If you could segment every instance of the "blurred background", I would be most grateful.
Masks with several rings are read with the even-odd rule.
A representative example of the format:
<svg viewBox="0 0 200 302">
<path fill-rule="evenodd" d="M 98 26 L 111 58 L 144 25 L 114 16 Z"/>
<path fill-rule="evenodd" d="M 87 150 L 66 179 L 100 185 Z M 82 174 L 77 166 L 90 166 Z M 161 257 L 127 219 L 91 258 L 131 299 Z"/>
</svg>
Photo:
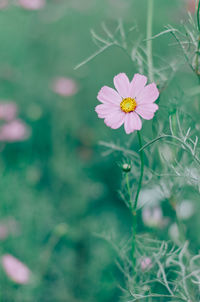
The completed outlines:
<svg viewBox="0 0 200 302">
<path fill-rule="evenodd" d="M 112 86 L 113 76 L 120 72 L 126 72 L 130 78 L 138 71 L 137 66 L 120 47 L 110 47 L 76 70 L 75 67 L 96 52 L 99 48 L 94 42 L 94 33 L 106 37 L 104 28 L 113 33 L 121 21 L 131 50 L 137 42 L 145 40 L 146 30 L 146 14 L 147 0 L 20 0 L 16 1 L 0 0 L 0 172 L 0 253 L 1 257 L 0 276 L 0 301 L 4 302 L 19 301 L 27 301 L 106 302 L 121 301 L 122 292 L 119 285 L 123 285 L 123 276 L 115 262 L 116 253 L 112 246 L 98 235 L 106 232 L 112 234 L 120 240 L 131 234 L 131 219 L 130 214 L 118 193 L 121 185 L 121 171 L 119 166 L 122 160 L 121 153 L 103 157 L 105 148 L 99 145 L 99 141 L 120 141 L 121 145 L 126 144 L 127 138 L 123 129 L 113 130 L 106 127 L 102 120 L 98 119 L 94 109 L 98 102 L 96 98 L 99 89 L 104 85 Z M 180 20 L 185 20 L 189 9 L 193 14 L 194 4 L 181 0 L 155 0 L 153 35 L 163 31 L 166 24 L 180 26 Z M 168 46 L 173 42 L 171 37 L 161 38 L 153 43 L 155 60 L 168 61 L 180 54 L 177 48 Z M 154 229 L 151 220 L 148 226 L 152 232 L 165 234 L 169 230 Z M 21 275 L 17 277 L 12 272 L 12 261 L 16 269 Z M 148 130 L 151 121 L 144 124 L 144 131 Z M 159 221 L 152 221 L 154 227 L 159 225 Z M 161 217 L 158 209 L 154 217 Z M 143 219 L 147 218 L 152 214 L 145 213 Z M 180 81 L 187 82 L 183 74 Z"/>
</svg>

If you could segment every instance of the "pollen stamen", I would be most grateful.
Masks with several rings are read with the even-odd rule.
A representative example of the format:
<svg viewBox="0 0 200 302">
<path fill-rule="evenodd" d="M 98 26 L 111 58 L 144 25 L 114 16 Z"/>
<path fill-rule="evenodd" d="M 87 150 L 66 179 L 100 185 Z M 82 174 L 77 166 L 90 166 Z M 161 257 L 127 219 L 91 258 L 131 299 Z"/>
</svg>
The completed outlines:
<svg viewBox="0 0 200 302">
<path fill-rule="evenodd" d="M 134 111 L 137 106 L 137 104 L 135 100 L 135 99 L 128 97 L 129 98 L 124 98 L 120 104 L 120 107 L 123 112 L 128 113 Z"/>
</svg>

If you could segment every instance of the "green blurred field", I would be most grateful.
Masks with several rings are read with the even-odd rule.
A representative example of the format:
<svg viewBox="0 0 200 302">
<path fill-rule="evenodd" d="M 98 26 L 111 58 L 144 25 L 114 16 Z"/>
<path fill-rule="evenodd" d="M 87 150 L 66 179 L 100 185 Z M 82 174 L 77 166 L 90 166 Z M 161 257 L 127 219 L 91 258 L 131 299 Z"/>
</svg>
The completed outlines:
<svg viewBox="0 0 200 302">
<path fill-rule="evenodd" d="M 110 29 L 114 29 L 119 19 L 123 21 L 124 26 L 127 31 L 137 23 L 137 29 L 129 33 L 130 48 L 140 38 L 145 40 L 146 22 L 146 0 L 139 0 L 101 0 L 69 0 L 57 1 L 49 0 L 45 8 L 37 12 L 26 11 L 19 7 L 12 5 L 7 9 L 0 11 L 0 100 L 13 100 L 19 105 L 19 117 L 24 119 L 31 129 L 32 135 L 27 141 L 7 144 L 2 143 L 0 161 L 0 223 L 10 218 L 17 220 L 19 232 L 1 241 L 1 255 L 9 253 L 20 259 L 31 269 L 33 281 L 30 285 L 21 286 L 11 282 L 0 267 L 0 302 L 21 302 L 26 301 L 37 302 L 114 302 L 121 301 L 121 291 L 118 285 L 123 285 L 123 277 L 115 263 L 116 253 L 110 244 L 96 235 L 103 232 L 114 234 L 119 241 L 131 233 L 131 216 L 118 194 L 121 185 L 120 154 L 104 158 L 101 153 L 106 150 L 98 144 L 99 140 L 108 141 L 119 141 L 125 145 L 127 141 L 127 137 L 122 129 L 114 131 L 106 127 L 101 119 L 97 118 L 94 108 L 97 104 L 96 95 L 102 85 L 112 85 L 113 76 L 120 72 L 126 72 L 130 77 L 138 70 L 122 50 L 112 47 L 79 69 L 74 71 L 74 67 L 96 51 L 98 47 L 93 43 L 90 33 L 91 28 L 98 33 L 102 33 L 101 25 L 104 21 Z M 155 0 L 154 35 L 163 30 L 166 24 L 178 25 L 180 20 L 186 18 L 186 11 L 182 1 Z M 77 94 L 67 98 L 59 96 L 52 91 L 51 86 L 53 79 L 58 76 L 66 76 L 77 80 L 79 90 Z M 156 55 L 154 64 L 160 64 L 160 56 L 166 61 L 180 54 L 177 48 L 170 48 L 169 44 L 174 42 L 170 36 L 154 40 L 153 47 Z M 180 75 L 179 82 L 188 85 L 184 73 Z M 143 127 L 148 132 L 150 122 Z"/>
</svg>

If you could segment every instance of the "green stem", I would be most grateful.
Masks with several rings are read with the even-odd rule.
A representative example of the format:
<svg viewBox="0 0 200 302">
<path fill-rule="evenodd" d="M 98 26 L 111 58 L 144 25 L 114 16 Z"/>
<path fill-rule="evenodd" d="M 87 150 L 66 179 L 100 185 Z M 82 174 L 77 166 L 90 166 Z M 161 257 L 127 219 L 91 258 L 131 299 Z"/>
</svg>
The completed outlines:
<svg viewBox="0 0 200 302">
<path fill-rule="evenodd" d="M 127 171 L 126 176 L 126 183 L 129 197 L 129 205 L 131 208 L 132 204 L 131 193 L 129 181 L 129 176 Z"/>
<path fill-rule="evenodd" d="M 60 238 L 58 237 L 53 233 L 49 240 L 47 244 L 47 247 L 43 254 L 41 256 L 40 275 L 42 279 L 47 270 L 49 261 L 52 253 L 54 249 Z"/>
<path fill-rule="evenodd" d="M 136 216 L 138 200 L 142 185 L 143 176 L 144 172 L 144 154 L 142 148 L 142 141 L 141 136 L 139 131 L 137 131 L 139 145 L 140 165 L 140 176 L 138 184 L 138 186 L 134 203 L 132 208 L 133 222 L 133 226 L 132 245 L 132 249 L 133 267 L 133 271 L 135 271 L 136 258 L 135 257 L 135 239 L 136 235 L 137 219 L 137 214 Z M 152 83 L 153 81 L 153 66 L 152 45 L 152 34 L 153 14 L 153 8 L 154 0 L 147 0 L 148 1 L 147 16 L 147 52 L 148 72 L 149 79 Z"/>
<path fill-rule="evenodd" d="M 136 260 L 135 253 L 136 239 L 135 241 L 136 237 L 136 233 L 137 221 L 137 217 L 135 212 L 133 212 L 133 223 L 132 238 L 132 254 L 133 268 L 133 272 L 135 272 Z"/>
<path fill-rule="evenodd" d="M 132 210 L 133 218 L 133 227 L 132 244 L 132 249 L 133 265 L 133 269 L 134 269 L 136 261 L 135 254 L 135 241 L 137 222 L 137 216 L 136 216 L 138 200 L 142 185 L 143 176 L 144 172 L 144 156 L 142 148 L 142 141 L 141 136 L 139 131 L 137 131 L 139 145 L 140 163 L 140 177 L 139 179 L 138 186 L 134 203 Z"/>
<path fill-rule="evenodd" d="M 199 62 L 200 46 L 200 1 L 199 1 L 197 9 L 197 25 L 199 33 L 198 42 L 198 44 L 196 54 L 195 71 L 197 75 L 199 82 L 200 84 L 200 79 L 199 66 Z"/>
<path fill-rule="evenodd" d="M 152 47 L 152 32 L 153 16 L 153 12 L 154 0 L 146 0 L 148 1 L 147 16 L 147 46 L 146 44 L 147 50 L 147 54 L 148 72 L 149 79 L 152 83 L 153 81 L 153 64 Z"/>
<path fill-rule="evenodd" d="M 61 237 L 67 234 L 67 226 L 65 223 L 61 223 L 57 225 L 56 225 L 47 243 L 46 249 L 44 249 L 44 251 L 41 255 L 40 263 L 40 267 L 39 272 L 40 270 L 40 275 L 41 279 L 42 279 L 46 272 L 48 267 L 49 261 L 51 257 L 53 251 L 58 242 L 60 241 Z"/>
<path fill-rule="evenodd" d="M 197 13 L 197 24 L 198 30 L 200 33 L 200 1 L 198 2 Z"/>
<path fill-rule="evenodd" d="M 196 54 L 195 67 L 195 71 L 198 77 L 200 76 L 199 73 L 199 59 L 200 45 L 200 35 L 198 38 L 198 44 Z"/>
<path fill-rule="evenodd" d="M 171 196 L 169 199 L 169 202 L 175 214 L 175 218 L 179 233 L 180 241 L 181 244 L 186 242 L 186 238 L 184 229 L 184 225 L 183 224 L 180 220 L 177 213 L 176 204 L 175 197 Z"/>
<path fill-rule="evenodd" d="M 137 191 L 134 204 L 133 209 L 134 216 L 136 213 L 137 207 L 139 195 L 141 189 L 143 177 L 144 171 L 144 155 L 142 147 L 142 141 L 141 136 L 139 131 L 137 131 L 139 146 L 140 164 L 141 162 L 140 169 L 140 175 Z"/>
</svg>

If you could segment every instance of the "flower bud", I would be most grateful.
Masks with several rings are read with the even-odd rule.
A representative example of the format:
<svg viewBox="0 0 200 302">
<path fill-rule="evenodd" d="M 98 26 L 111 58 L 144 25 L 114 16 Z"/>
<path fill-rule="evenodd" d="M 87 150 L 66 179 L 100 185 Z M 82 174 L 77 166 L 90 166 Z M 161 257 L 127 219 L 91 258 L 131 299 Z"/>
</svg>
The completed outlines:
<svg viewBox="0 0 200 302">
<path fill-rule="evenodd" d="M 122 166 L 123 171 L 127 173 L 131 171 L 131 165 L 126 163 L 125 162 Z"/>
<path fill-rule="evenodd" d="M 68 230 L 68 228 L 67 224 L 63 223 L 58 224 L 55 228 L 55 233 L 56 235 L 61 237 L 67 234 Z"/>
</svg>

